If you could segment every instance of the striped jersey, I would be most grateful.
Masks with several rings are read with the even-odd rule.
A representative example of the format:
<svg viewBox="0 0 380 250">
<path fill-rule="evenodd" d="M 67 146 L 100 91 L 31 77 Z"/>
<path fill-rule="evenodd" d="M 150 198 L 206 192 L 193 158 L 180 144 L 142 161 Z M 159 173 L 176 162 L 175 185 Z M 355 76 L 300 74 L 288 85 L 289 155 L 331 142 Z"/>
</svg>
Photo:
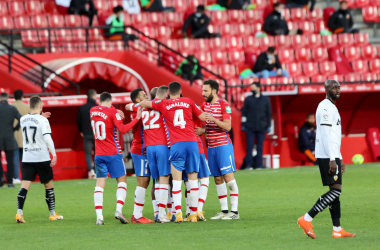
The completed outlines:
<svg viewBox="0 0 380 250">
<path fill-rule="evenodd" d="M 137 124 L 133 127 L 132 131 L 133 135 L 133 138 L 131 146 L 131 153 L 139 155 L 145 155 L 145 154 L 144 150 L 145 146 L 143 131 L 142 119 L 140 119 Z M 137 111 L 140 105 L 140 103 L 136 103 L 129 106 L 132 112 L 131 117 L 132 121 L 137 115 Z"/>
<path fill-rule="evenodd" d="M 208 145 L 210 148 L 228 144 L 232 142 L 227 131 L 219 127 L 216 123 L 212 122 L 206 121 L 206 130 Z M 206 113 L 210 113 L 212 116 L 221 121 L 226 120 L 226 119 L 231 120 L 231 108 L 227 102 L 223 100 L 219 99 L 218 101 L 213 104 L 206 102 L 202 104 L 201 109 Z"/>
<path fill-rule="evenodd" d="M 201 136 L 196 136 L 197 141 L 198 145 L 199 151 L 200 154 L 204 154 L 203 142 L 202 141 Z M 202 127 L 202 122 L 198 117 L 194 117 L 194 123 L 195 127 L 198 127 L 202 128 L 203 126 Z"/>
</svg>

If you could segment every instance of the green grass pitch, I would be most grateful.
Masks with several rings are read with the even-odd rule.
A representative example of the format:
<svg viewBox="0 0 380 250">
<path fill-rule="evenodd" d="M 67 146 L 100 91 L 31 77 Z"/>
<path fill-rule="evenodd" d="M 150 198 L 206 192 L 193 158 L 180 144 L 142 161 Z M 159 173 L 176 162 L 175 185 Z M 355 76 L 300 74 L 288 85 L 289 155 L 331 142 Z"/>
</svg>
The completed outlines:
<svg viewBox="0 0 380 250">
<path fill-rule="evenodd" d="M 342 209 L 342 225 L 346 230 L 358 234 L 355 238 L 332 239 L 332 225 L 328 209 L 316 217 L 313 223 L 317 239 L 313 240 L 307 237 L 296 223 L 297 218 L 309 210 L 319 196 L 326 192 L 327 188 L 322 186 L 318 167 L 302 167 L 272 170 L 242 171 L 235 173 L 239 190 L 239 211 L 242 219 L 233 221 L 212 221 L 176 224 L 133 224 L 123 225 L 112 217 L 116 207 L 116 182 L 109 178 L 104 193 L 103 213 L 106 225 L 102 226 L 95 225 L 96 216 L 94 211 L 93 194 L 95 180 L 58 181 L 54 183 L 56 198 L 56 210 L 65 217 L 63 221 L 48 221 L 49 216 L 43 185 L 34 183 L 29 191 L 24 208 L 25 225 L 15 223 L 16 205 L 16 197 L 19 185 L 14 189 L 0 188 L 0 249 L 154 249 L 305 249 L 380 249 L 379 211 L 380 189 L 380 164 L 365 164 L 353 166 L 348 164 L 346 173 L 343 177 L 343 187 L 341 199 Z M 205 208 L 207 219 L 219 211 L 220 207 L 212 177 Z M 128 180 L 128 193 L 123 212 L 130 219 L 133 209 L 136 178 L 131 176 Z M 144 215 L 151 218 L 153 213 L 150 192 L 147 192 Z"/>
</svg>

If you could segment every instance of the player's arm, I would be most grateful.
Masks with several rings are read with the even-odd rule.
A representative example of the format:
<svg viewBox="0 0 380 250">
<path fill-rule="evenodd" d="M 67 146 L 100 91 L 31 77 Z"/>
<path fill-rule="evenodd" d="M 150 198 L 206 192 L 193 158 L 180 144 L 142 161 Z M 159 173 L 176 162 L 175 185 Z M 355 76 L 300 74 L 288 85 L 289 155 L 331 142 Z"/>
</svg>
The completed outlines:
<svg viewBox="0 0 380 250">
<path fill-rule="evenodd" d="M 330 132 L 332 127 L 333 116 L 333 112 L 320 112 L 321 117 L 320 118 L 321 123 L 320 121 L 321 128 L 320 130 L 322 143 L 326 152 L 330 159 L 330 165 L 329 174 L 332 175 L 336 173 L 337 166 L 335 161 L 335 157 L 331 148 L 332 143 L 331 140 Z"/>
<path fill-rule="evenodd" d="M 145 100 L 140 103 L 141 107 L 146 108 L 157 110 L 153 107 L 152 102 L 152 101 Z"/>
<path fill-rule="evenodd" d="M 41 125 L 41 129 L 44 140 L 45 144 L 46 143 L 49 150 L 53 157 L 53 158 L 51 161 L 51 162 L 50 166 L 53 167 L 56 165 L 57 161 L 57 157 L 55 149 L 54 143 L 51 137 L 51 130 L 50 125 L 48 120 L 47 119 L 42 122 Z"/>
<path fill-rule="evenodd" d="M 133 128 L 140 119 L 141 117 L 141 108 L 138 108 L 136 118 L 134 119 L 129 123 L 125 125 L 124 126 L 123 121 L 117 111 L 115 113 L 113 116 L 113 122 L 117 129 L 123 134 L 127 133 L 129 130 Z"/>
<path fill-rule="evenodd" d="M 214 117 L 210 114 L 209 113 L 205 113 L 206 120 L 212 122 L 213 122 L 219 127 L 227 131 L 230 131 L 231 129 L 231 120 L 229 119 L 225 119 L 222 121 L 219 120 Z"/>
</svg>

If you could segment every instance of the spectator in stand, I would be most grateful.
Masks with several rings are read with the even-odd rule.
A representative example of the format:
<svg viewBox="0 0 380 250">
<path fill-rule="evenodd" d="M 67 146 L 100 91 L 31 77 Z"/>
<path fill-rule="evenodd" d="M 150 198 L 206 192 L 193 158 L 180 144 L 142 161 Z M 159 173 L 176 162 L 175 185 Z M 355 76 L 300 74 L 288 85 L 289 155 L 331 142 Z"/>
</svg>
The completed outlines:
<svg viewBox="0 0 380 250">
<path fill-rule="evenodd" d="M 182 28 L 183 36 L 185 39 L 187 36 L 187 31 L 190 26 L 191 30 L 191 34 L 190 38 L 204 38 L 217 37 L 221 35 L 217 34 L 213 34 L 208 31 L 208 27 L 210 23 L 210 18 L 204 13 L 205 9 L 204 5 L 198 5 L 197 8 L 196 12 L 190 15 L 186 20 Z"/>
<path fill-rule="evenodd" d="M 83 143 L 86 163 L 88 168 L 88 178 L 91 179 L 96 177 L 93 164 L 92 156 L 92 152 L 95 147 L 95 141 L 91 124 L 90 113 L 90 109 L 95 106 L 97 106 L 96 102 L 96 98 L 97 92 L 93 89 L 89 89 L 87 92 L 87 103 L 79 107 L 79 110 L 77 116 L 77 125 L 81 135 L 83 138 Z"/>
<path fill-rule="evenodd" d="M 111 40 L 123 40 L 126 42 L 130 40 L 134 41 L 135 40 L 137 39 L 137 36 L 133 34 L 129 34 L 125 33 L 124 20 L 124 10 L 122 6 L 119 5 L 113 8 L 113 12 L 114 14 L 110 16 L 106 19 L 106 25 L 110 27 L 109 29 L 106 29 L 104 35 L 110 39 Z"/>
<path fill-rule="evenodd" d="M 93 19 L 96 14 L 97 16 L 97 12 L 98 12 L 94 5 L 93 0 L 71 0 L 70 5 L 68 10 L 68 14 L 85 15 L 87 15 L 89 19 L 89 26 L 92 26 Z"/>
<path fill-rule="evenodd" d="M 313 162 L 316 166 L 317 164 L 317 160 L 315 157 L 315 145 L 316 131 L 315 120 L 316 122 L 315 116 L 313 113 L 309 113 L 306 120 L 305 124 L 301 127 L 299 131 L 298 140 L 299 150 L 307 156 L 309 160 Z"/>
<path fill-rule="evenodd" d="M 123 7 L 127 13 L 128 12 L 130 14 L 136 14 L 141 13 L 141 9 L 138 0 L 124 0 L 123 3 Z"/>
<path fill-rule="evenodd" d="M 5 152 L 7 163 L 7 175 L 8 187 L 14 187 L 13 181 L 14 171 L 14 151 L 19 148 L 13 132 L 20 129 L 20 120 L 21 116 L 16 107 L 9 105 L 8 100 L 8 93 L 1 93 L 0 96 L 0 156 L 1 154 L 1 150 Z M 0 188 L 4 185 L 3 169 L 1 159 L 0 162 Z M 14 119 L 18 120 L 16 126 L 14 126 Z"/>
<path fill-rule="evenodd" d="M 203 81 L 203 75 L 198 61 L 193 55 L 189 55 L 178 67 L 177 72 L 176 70 L 175 75 L 177 75 L 181 76 L 181 78 L 185 80 L 189 80 L 191 82 L 198 79 Z"/>
<path fill-rule="evenodd" d="M 175 8 L 171 7 L 164 7 L 162 3 L 162 0 L 140 0 L 141 7 L 142 7 L 144 11 L 151 12 L 175 12 Z"/>
<path fill-rule="evenodd" d="M 260 82 L 253 82 L 251 86 L 252 95 L 247 97 L 244 102 L 242 110 L 241 109 L 242 115 L 241 122 L 242 130 L 246 132 L 247 144 L 246 155 L 244 160 L 245 168 L 243 169 L 264 168 L 262 160 L 264 140 L 265 140 L 265 131 L 269 132 L 270 130 L 272 115 L 271 103 L 270 102 L 269 97 L 262 95 L 260 89 Z M 254 146 L 254 141 L 256 137 L 256 144 L 257 154 L 255 158 L 255 166 L 253 160 L 252 153 Z"/>
<path fill-rule="evenodd" d="M 278 2 L 273 5 L 274 9 L 272 13 L 267 16 L 264 23 L 263 30 L 267 33 L 274 36 L 279 35 L 288 35 L 303 34 L 302 30 L 298 29 L 293 30 L 289 30 L 287 23 L 284 16 L 284 7 L 282 3 Z"/>
<path fill-rule="evenodd" d="M 310 10 L 312 12 L 314 8 L 316 1 L 316 0 L 286 0 L 286 7 L 289 8 L 308 8 L 309 2 L 311 1 Z"/>
<path fill-rule="evenodd" d="M 281 63 L 280 62 L 276 51 L 274 47 L 269 47 L 266 52 L 262 52 L 258 57 L 256 62 L 253 68 L 253 71 L 257 77 L 262 78 L 276 77 L 277 76 L 290 77 L 288 72 L 286 69 L 282 69 Z"/>
<path fill-rule="evenodd" d="M 340 9 L 336 11 L 336 12 L 332 14 L 328 22 L 328 26 L 330 30 L 334 33 L 359 33 L 359 29 L 354 29 L 352 28 L 354 24 L 352 16 L 349 10 L 348 9 L 347 2 L 345 1 L 341 1 L 340 4 Z"/>
<path fill-rule="evenodd" d="M 246 9 L 250 3 L 250 0 L 218 0 L 217 2 L 219 5 L 228 9 Z"/>
<path fill-rule="evenodd" d="M 13 183 L 16 184 L 20 184 L 21 182 L 19 176 L 19 172 L 22 161 L 23 151 L 23 138 L 21 129 L 14 131 L 14 135 L 18 145 L 18 149 L 14 151 L 14 176 Z M 28 105 L 22 101 L 23 94 L 23 90 L 16 90 L 14 93 L 14 97 L 15 101 L 12 105 L 17 109 L 19 113 L 23 116 L 29 113 L 30 111 L 29 105 Z M 14 122 L 14 126 L 17 126 L 18 121 L 16 119 Z"/>
</svg>

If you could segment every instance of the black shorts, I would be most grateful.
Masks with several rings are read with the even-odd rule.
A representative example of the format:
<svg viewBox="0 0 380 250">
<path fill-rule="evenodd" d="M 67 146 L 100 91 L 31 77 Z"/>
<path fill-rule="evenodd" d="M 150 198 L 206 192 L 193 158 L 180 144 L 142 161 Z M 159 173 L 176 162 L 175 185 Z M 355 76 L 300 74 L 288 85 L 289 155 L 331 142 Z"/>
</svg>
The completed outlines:
<svg viewBox="0 0 380 250">
<path fill-rule="evenodd" d="M 52 168 L 50 165 L 51 161 L 47 161 L 43 162 L 29 162 L 31 163 L 23 162 L 22 165 L 21 169 L 22 175 L 22 180 L 33 181 L 35 180 L 37 173 L 39 177 L 42 184 L 43 183 L 47 183 L 52 180 L 53 180 L 53 173 Z"/>
<path fill-rule="evenodd" d="M 337 158 L 335 159 L 337 166 L 337 173 L 333 175 L 330 175 L 328 172 L 330 168 L 329 164 L 330 160 L 329 158 L 317 158 L 318 162 L 321 176 L 322 180 L 323 186 L 329 186 L 335 184 L 342 184 L 342 173 L 341 162 L 339 158 Z"/>
</svg>

